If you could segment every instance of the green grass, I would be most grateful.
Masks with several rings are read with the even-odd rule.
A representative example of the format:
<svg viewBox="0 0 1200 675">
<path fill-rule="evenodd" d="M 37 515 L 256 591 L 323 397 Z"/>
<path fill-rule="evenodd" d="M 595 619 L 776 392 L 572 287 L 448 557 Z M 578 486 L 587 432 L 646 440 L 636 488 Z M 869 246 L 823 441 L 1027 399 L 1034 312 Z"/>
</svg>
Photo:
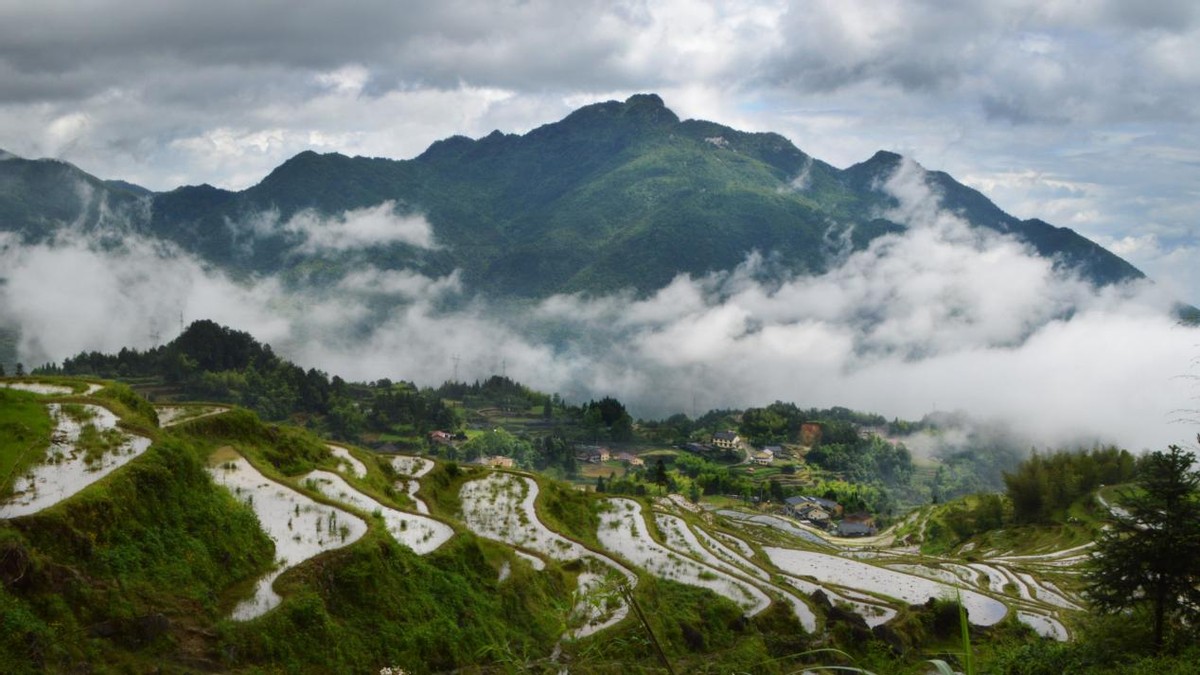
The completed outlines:
<svg viewBox="0 0 1200 675">
<path fill-rule="evenodd" d="M 580 566 L 550 562 L 542 572 L 518 561 L 510 547 L 472 535 L 459 520 L 461 484 L 487 474 L 486 469 L 442 461 L 423 479 L 420 493 L 434 515 L 453 526 L 456 536 L 429 556 L 418 556 L 394 541 L 368 513 L 369 530 L 360 541 L 305 561 L 280 577 L 281 606 L 245 624 L 224 618 L 272 562 L 273 550 L 248 509 L 210 480 L 204 466 L 220 448 L 235 448 L 272 479 L 296 486 L 298 476 L 315 468 L 334 469 L 337 463 L 319 438 L 302 429 L 265 424 L 252 413 L 238 409 L 154 432 L 155 443 L 144 455 L 65 502 L 35 515 L 0 524 L 0 672 L 72 671 L 87 663 L 99 672 L 143 672 L 163 664 L 168 671 L 253 672 L 378 672 L 383 666 L 398 666 L 412 673 L 455 671 L 467 673 L 556 672 L 565 664 L 580 673 L 659 673 L 662 668 L 639 623 L 631 619 L 590 638 L 563 643 L 564 659 L 554 664 L 548 659 L 563 632 Z M 708 591 L 641 574 L 635 594 L 676 673 L 796 673 L 813 663 L 834 663 L 881 673 L 925 673 L 931 658 L 954 664 L 968 639 L 979 672 L 1038 641 L 1014 620 L 962 636 L 956 605 L 905 608 L 886 626 L 905 653 L 895 653 L 851 617 L 817 607 L 823 637 L 807 636 L 785 602 L 749 619 L 731 602 Z M 538 517 L 551 529 L 595 549 L 600 499 L 565 483 L 539 478 Z M 1022 551 L 1064 548 L 1085 537 L 1103 515 L 1080 501 L 1075 522 L 1054 527 L 1010 528 L 985 535 L 978 545 Z M 395 475 L 385 458 L 350 447 L 369 470 L 365 478 L 342 474 L 351 484 L 385 504 L 408 506 L 407 497 L 394 491 Z M 48 428 L 49 420 L 34 395 L 0 391 L 0 423 L 34 412 Z M 102 401 L 134 426 L 151 423 L 138 400 L 119 393 Z M 805 545 L 780 533 L 730 527 L 757 544 Z M 845 650 L 854 660 L 834 660 L 812 651 L 816 641 Z M 0 459 L 14 456 L 10 439 L 0 435 Z M 695 525 L 703 518 L 686 512 L 682 518 Z M 498 572 L 507 565 L 510 575 L 502 582 Z M 79 405 L 89 399 L 70 397 L 62 399 Z"/>
<path fill-rule="evenodd" d="M 76 449 L 84 453 L 84 460 L 88 465 L 101 461 L 105 455 L 118 449 L 127 438 L 125 434 L 118 429 L 98 429 L 94 424 L 85 423 L 81 428 L 79 437 L 75 445 Z"/>
<path fill-rule="evenodd" d="M 260 530 L 252 512 L 213 484 L 204 469 L 202 446 L 172 438 L 156 444 L 135 461 L 68 500 L 38 514 L 0 524 L 0 547 L 6 560 L 29 561 L 18 584 L 6 584 L 0 591 L 0 618 L 9 639 L 0 643 L 0 671 L 12 673 L 74 670 L 84 663 L 107 664 L 110 669 L 124 662 L 128 670 L 141 671 L 172 653 L 174 641 L 194 635 L 189 630 L 211 628 L 225 609 L 222 599 L 236 583 L 258 576 L 271 564 L 273 546 Z M 106 638 L 90 638 L 100 626 Z"/>
<path fill-rule="evenodd" d="M 13 480 L 41 460 L 49 444 L 53 423 L 45 406 L 32 394 L 0 387 L 0 497 L 11 493 Z"/>
</svg>

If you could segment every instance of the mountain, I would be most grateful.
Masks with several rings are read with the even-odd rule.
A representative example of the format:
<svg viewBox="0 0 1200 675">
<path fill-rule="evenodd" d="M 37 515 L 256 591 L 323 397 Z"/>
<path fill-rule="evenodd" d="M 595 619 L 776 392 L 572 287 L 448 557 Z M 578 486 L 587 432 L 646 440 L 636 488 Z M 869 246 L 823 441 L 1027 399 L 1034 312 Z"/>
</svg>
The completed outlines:
<svg viewBox="0 0 1200 675">
<path fill-rule="evenodd" d="M 61 229 L 68 228 L 80 231 L 116 235 L 132 226 L 145 223 L 152 203 L 152 193 L 131 184 L 118 181 L 105 182 L 67 163 L 51 159 L 26 160 L 0 149 L 0 231 L 15 232 L 26 242 L 41 242 L 51 238 Z"/>
<path fill-rule="evenodd" d="M 404 268 L 440 275 L 459 268 L 469 289 L 495 296 L 540 297 L 561 292 L 601 293 L 628 287 L 645 294 L 663 286 L 680 273 L 700 274 L 733 268 L 754 250 L 770 256 L 791 273 L 821 273 L 847 244 L 858 250 L 880 235 L 904 229 L 883 216 L 895 202 L 879 185 L 899 167 L 900 156 L 884 151 L 843 171 L 806 154 L 777 133 L 745 133 L 712 122 L 680 119 L 654 94 L 589 105 L 521 136 L 494 132 L 478 140 L 457 136 L 436 142 L 414 160 L 395 160 L 303 152 L 284 163 L 253 187 L 236 193 L 201 184 L 153 194 L 128 183 L 100 180 L 61 162 L 10 159 L 0 162 L 0 227 L 36 240 L 63 226 L 101 230 L 120 227 L 171 241 L 217 265 L 239 273 L 269 274 L 285 270 L 293 279 L 348 270 L 365 263 L 387 269 Z M 937 171 L 927 176 L 948 207 L 976 226 L 1014 235 L 1042 254 L 1100 286 L 1143 277 L 1131 264 L 1071 230 L 1008 215 L 980 193 Z M 305 235 L 286 224 L 300 212 L 331 217 L 391 202 L 399 215 L 421 215 L 432 227 L 436 248 L 399 241 L 374 246 L 315 252 L 304 248 Z"/>
</svg>

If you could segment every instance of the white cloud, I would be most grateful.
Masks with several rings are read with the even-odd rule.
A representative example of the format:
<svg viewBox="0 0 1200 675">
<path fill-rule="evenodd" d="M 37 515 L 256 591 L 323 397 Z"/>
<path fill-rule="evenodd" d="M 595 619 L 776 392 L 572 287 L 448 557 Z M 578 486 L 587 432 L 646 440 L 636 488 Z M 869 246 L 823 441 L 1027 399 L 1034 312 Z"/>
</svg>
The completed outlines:
<svg viewBox="0 0 1200 675">
<path fill-rule="evenodd" d="M 432 228 L 422 215 L 397 215 L 395 202 L 388 200 L 376 206 L 347 211 L 339 216 L 325 217 L 308 210 L 295 214 L 282 227 L 283 231 L 302 236 L 304 241 L 296 250 L 306 253 L 355 250 L 390 244 L 407 244 L 425 249 L 436 248 Z"/>
<path fill-rule="evenodd" d="M 184 5 L 133 0 L 62 8 L 54 3 L 7 3 L 0 12 L 0 147 L 27 156 L 60 156 L 101 177 L 127 179 L 158 190 L 204 182 L 238 190 L 253 184 L 288 157 L 308 149 L 404 159 L 452 133 L 523 132 L 594 101 L 657 90 L 676 112 L 749 130 L 781 132 L 817 158 L 845 167 L 883 148 L 906 152 L 971 183 L 1017 217 L 1042 218 L 1118 248 L 1174 295 L 1200 305 L 1196 193 L 1200 139 L 1200 27 L 1194 2 L 1094 2 L 1025 0 L 949 5 L 913 0 L 893 2 L 519 3 L 502 7 L 468 2 L 347 6 L 319 1 L 281 18 L 270 6 L 236 2 Z M 704 406 L 783 397 L 915 413 L 961 401 L 1022 416 L 1031 400 L 1028 424 L 1048 428 L 1094 409 L 1100 422 L 1137 445 L 1139 425 L 1155 445 L 1163 435 L 1156 411 L 1181 393 L 1134 357 L 1152 354 L 1163 372 L 1190 361 L 1191 336 L 1152 316 L 1166 301 L 1146 287 L 1096 294 L 1025 255 L 1019 244 L 970 234 L 922 201 L 917 181 L 905 217 L 925 224 L 906 236 L 883 239 L 822 277 L 765 288 L 753 281 L 754 260 L 724 276 L 678 280 L 651 298 L 551 299 L 527 314 L 472 304 L 450 312 L 435 300 L 462 293 L 455 279 L 364 269 L 341 282 L 353 299 L 290 297 L 268 282 L 242 288 L 179 257 L 144 251 L 98 253 L 82 244 L 4 254 L 5 302 L 43 343 L 25 349 L 60 358 L 75 349 L 144 344 L 151 325 L 174 326 L 180 306 L 190 318 L 209 312 L 274 343 L 290 336 L 297 355 L 352 376 L 374 377 L 379 369 L 430 382 L 449 375 L 448 355 L 460 354 L 474 376 L 501 367 L 539 387 L 611 393 L 687 409 L 694 393 Z M 435 246 L 424 222 L 371 209 L 321 223 L 305 215 L 291 225 L 313 242 L 353 247 L 380 240 Z M 1087 379 L 1083 356 L 1106 361 L 1148 395 L 1125 415 L 1103 407 L 1123 395 L 1115 381 Z M 340 333 L 339 322 L 377 321 L 382 295 L 404 304 L 364 341 Z M 1107 326 L 1126 337 L 1123 350 L 1101 340 Z M 95 280 L 77 283 L 58 271 L 77 267 Z M 549 339 L 563 326 L 576 331 L 569 342 Z M 128 328 L 108 326 L 110 316 L 129 316 Z"/>
<path fill-rule="evenodd" d="M 253 331 L 264 341 L 278 340 L 287 333 L 287 323 L 265 309 L 283 292 L 270 280 L 249 288 L 205 271 L 198 262 L 133 238 L 114 248 L 78 238 L 61 240 L 52 245 L 23 246 L 12 242 L 0 248 L 0 269 L 4 270 L 5 283 L 0 286 L 0 314 L 21 328 L 21 357 L 31 365 L 60 360 L 84 350 L 114 352 L 123 347 L 148 348 L 156 342 L 166 342 L 177 333 L 179 322 L 207 318 Z"/>
<path fill-rule="evenodd" d="M 182 310 L 188 320 L 208 317 L 250 332 L 296 362 L 353 379 L 409 379 L 432 386 L 451 376 L 457 359 L 459 376 L 469 382 L 501 371 L 531 386 L 579 399 L 615 394 L 644 417 L 719 407 L 742 407 L 784 400 L 807 406 L 841 405 L 914 419 L 936 409 L 960 409 L 1014 426 L 1041 444 L 1110 439 L 1136 450 L 1189 440 L 1193 430 L 1170 423 L 1196 393 L 1185 376 L 1196 353 L 1198 331 L 1177 327 L 1168 316 L 1169 296 L 1148 283 L 1095 291 L 1000 234 L 972 229 L 941 209 L 919 166 L 907 162 L 887 186 L 901 201 L 893 217 L 906 221 L 908 232 L 880 238 L 825 274 L 760 283 L 765 257 L 753 255 L 737 269 L 700 278 L 681 277 L 648 298 L 555 296 L 528 308 L 520 304 L 494 305 L 464 297 L 457 274 L 435 279 L 410 271 L 359 268 L 326 290 L 285 289 L 271 279 L 239 286 L 179 255 L 130 243 L 116 252 L 90 248 L 83 243 L 6 249 L 3 261 L 8 279 L 0 299 L 3 312 L 23 324 L 26 360 L 59 359 L 83 350 L 149 345 L 151 329 L 170 337 Z"/>
</svg>

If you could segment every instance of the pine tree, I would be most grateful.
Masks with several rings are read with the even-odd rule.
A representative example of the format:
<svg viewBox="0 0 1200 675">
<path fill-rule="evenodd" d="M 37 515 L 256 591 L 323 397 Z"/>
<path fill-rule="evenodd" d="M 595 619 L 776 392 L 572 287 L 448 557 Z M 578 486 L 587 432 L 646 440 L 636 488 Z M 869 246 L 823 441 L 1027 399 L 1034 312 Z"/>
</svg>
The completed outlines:
<svg viewBox="0 0 1200 675">
<path fill-rule="evenodd" d="M 667 485 L 668 481 L 665 465 L 661 458 L 656 461 L 654 472 L 654 482 L 659 485 Z"/>
<path fill-rule="evenodd" d="M 1168 451 L 1152 453 L 1143 458 L 1137 490 L 1125 492 L 1122 499 L 1122 510 L 1114 510 L 1114 524 L 1099 537 L 1087 574 L 1088 593 L 1093 605 L 1102 611 L 1117 612 L 1143 605 L 1152 609 L 1155 651 L 1161 648 L 1168 622 L 1195 625 L 1200 616 L 1200 476 L 1193 468 L 1196 456 L 1171 445 Z"/>
</svg>

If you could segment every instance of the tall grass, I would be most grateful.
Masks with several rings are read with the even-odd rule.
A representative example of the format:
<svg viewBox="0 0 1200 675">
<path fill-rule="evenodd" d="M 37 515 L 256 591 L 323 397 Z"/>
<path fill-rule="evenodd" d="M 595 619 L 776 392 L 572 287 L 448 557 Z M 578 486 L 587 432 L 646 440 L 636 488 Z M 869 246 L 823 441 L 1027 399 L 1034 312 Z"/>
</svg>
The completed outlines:
<svg viewBox="0 0 1200 675">
<path fill-rule="evenodd" d="M 0 387 L 0 499 L 10 494 L 14 479 L 41 460 L 49 443 L 53 423 L 45 406 L 32 394 Z"/>
<path fill-rule="evenodd" d="M 961 593 L 956 593 L 956 599 L 958 604 L 960 625 L 960 636 L 962 647 L 962 658 L 964 670 L 961 674 L 957 673 L 948 663 L 940 659 L 933 659 L 929 660 L 939 675 L 975 675 L 974 663 L 970 640 L 969 623 L 966 610 L 961 600 Z"/>
</svg>

